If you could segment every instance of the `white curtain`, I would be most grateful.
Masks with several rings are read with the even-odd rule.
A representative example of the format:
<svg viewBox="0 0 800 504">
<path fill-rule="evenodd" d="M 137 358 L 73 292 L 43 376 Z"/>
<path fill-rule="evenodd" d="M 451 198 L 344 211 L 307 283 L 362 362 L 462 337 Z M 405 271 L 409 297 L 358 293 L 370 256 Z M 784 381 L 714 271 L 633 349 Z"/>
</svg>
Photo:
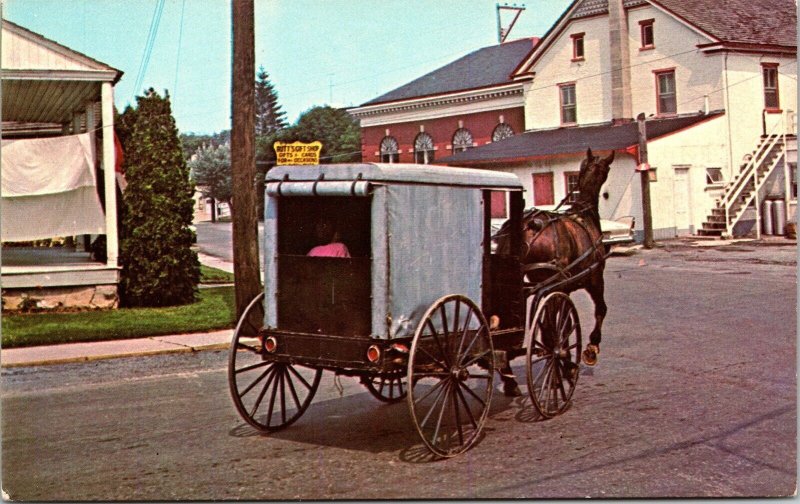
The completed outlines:
<svg viewBox="0 0 800 504">
<path fill-rule="evenodd" d="M 62 236 L 105 233 L 105 216 L 96 190 L 94 149 L 89 133 L 85 134 L 38 139 L 2 140 L 2 164 L 0 171 L 2 182 L 0 189 L 0 209 L 2 241 L 25 241 Z"/>
</svg>

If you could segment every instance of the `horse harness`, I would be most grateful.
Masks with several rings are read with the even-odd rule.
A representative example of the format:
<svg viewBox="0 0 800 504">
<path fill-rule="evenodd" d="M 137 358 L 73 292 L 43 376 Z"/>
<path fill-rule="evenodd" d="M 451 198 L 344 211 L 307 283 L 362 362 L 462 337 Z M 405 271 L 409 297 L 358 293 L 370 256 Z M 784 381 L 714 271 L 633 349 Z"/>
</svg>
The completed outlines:
<svg viewBox="0 0 800 504">
<path fill-rule="evenodd" d="M 591 234 L 586 219 L 594 218 L 599 228 L 599 214 L 592 206 L 581 202 L 576 203 L 582 205 L 576 209 L 573 205 L 567 213 L 559 213 L 555 211 L 547 211 L 534 208 L 523 215 L 523 221 L 529 219 L 528 227 L 535 232 L 531 240 L 527 242 L 528 250 L 538 237 L 550 226 L 565 219 L 570 219 L 581 227 L 590 238 Z M 560 278 L 566 280 L 573 276 L 572 269 L 593 254 L 597 253 L 598 249 L 602 244 L 602 231 L 600 235 L 586 251 L 566 266 L 562 266 L 556 257 L 546 262 L 532 263 L 523 265 L 522 269 L 523 275 L 538 269 L 549 269 L 555 272 L 553 276 L 539 284 L 540 287 L 553 282 Z M 594 263 L 589 269 L 592 270 L 610 254 L 604 249 L 601 260 Z M 555 245 L 557 250 L 559 237 L 558 233 L 554 233 Z M 562 205 L 563 200 L 556 209 Z M 523 256 L 528 254 L 527 250 Z"/>
</svg>

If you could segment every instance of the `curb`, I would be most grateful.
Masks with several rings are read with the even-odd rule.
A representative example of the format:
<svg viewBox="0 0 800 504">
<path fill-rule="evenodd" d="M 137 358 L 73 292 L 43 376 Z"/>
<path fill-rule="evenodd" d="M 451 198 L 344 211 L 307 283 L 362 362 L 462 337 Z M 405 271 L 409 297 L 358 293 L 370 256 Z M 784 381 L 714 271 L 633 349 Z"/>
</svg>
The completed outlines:
<svg viewBox="0 0 800 504">
<path fill-rule="evenodd" d="M 230 345 L 221 343 L 217 344 L 198 347 L 177 347 L 170 349 L 156 350 L 126 353 L 124 354 L 103 354 L 87 356 L 80 356 L 64 358 L 46 359 L 12 363 L 7 364 L 5 363 L 0 364 L 0 368 L 9 369 L 25 367 L 29 367 L 92 362 L 96 361 L 118 359 L 130 357 L 144 357 L 158 355 L 162 355 L 184 353 L 194 353 L 204 351 L 228 349 Z"/>
<path fill-rule="evenodd" d="M 128 357 L 139 357 L 165 354 L 188 353 L 225 349 L 230 348 L 231 330 L 227 329 L 208 333 L 195 333 L 91 342 L 83 342 L 5 349 L 0 357 L 0 368 L 12 368 L 51 365 L 58 364 L 88 362 Z"/>
</svg>

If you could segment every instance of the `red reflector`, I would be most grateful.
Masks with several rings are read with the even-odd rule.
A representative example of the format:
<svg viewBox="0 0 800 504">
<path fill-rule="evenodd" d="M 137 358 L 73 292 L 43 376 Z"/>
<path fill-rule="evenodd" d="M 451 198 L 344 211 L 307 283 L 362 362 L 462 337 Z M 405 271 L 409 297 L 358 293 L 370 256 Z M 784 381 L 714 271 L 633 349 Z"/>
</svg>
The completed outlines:
<svg viewBox="0 0 800 504">
<path fill-rule="evenodd" d="M 367 353 L 367 359 L 372 363 L 376 363 L 380 358 L 380 350 L 378 346 L 373 345 L 368 348 Z"/>
<path fill-rule="evenodd" d="M 274 337 L 270 337 L 265 340 L 264 346 L 266 351 L 270 353 L 274 352 L 276 350 L 277 346 L 277 341 Z"/>
</svg>

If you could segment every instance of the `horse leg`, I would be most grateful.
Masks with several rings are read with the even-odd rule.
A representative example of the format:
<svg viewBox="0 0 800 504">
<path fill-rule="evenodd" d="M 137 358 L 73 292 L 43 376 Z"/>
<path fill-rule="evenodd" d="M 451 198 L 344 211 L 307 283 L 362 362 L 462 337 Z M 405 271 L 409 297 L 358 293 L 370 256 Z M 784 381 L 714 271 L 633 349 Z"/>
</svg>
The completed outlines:
<svg viewBox="0 0 800 504">
<path fill-rule="evenodd" d="M 607 306 L 604 299 L 604 286 L 603 273 L 602 270 L 594 276 L 592 283 L 586 288 L 591 297 L 595 306 L 595 325 L 590 335 L 590 341 L 583 353 L 583 362 L 590 366 L 596 365 L 600 348 L 602 324 L 607 312 Z"/>
<path fill-rule="evenodd" d="M 512 397 L 517 397 L 522 395 L 521 391 L 516 380 L 512 369 L 511 368 L 510 363 L 507 362 L 504 367 L 500 368 L 498 371 L 503 382 L 503 390 L 505 396 Z"/>
</svg>

